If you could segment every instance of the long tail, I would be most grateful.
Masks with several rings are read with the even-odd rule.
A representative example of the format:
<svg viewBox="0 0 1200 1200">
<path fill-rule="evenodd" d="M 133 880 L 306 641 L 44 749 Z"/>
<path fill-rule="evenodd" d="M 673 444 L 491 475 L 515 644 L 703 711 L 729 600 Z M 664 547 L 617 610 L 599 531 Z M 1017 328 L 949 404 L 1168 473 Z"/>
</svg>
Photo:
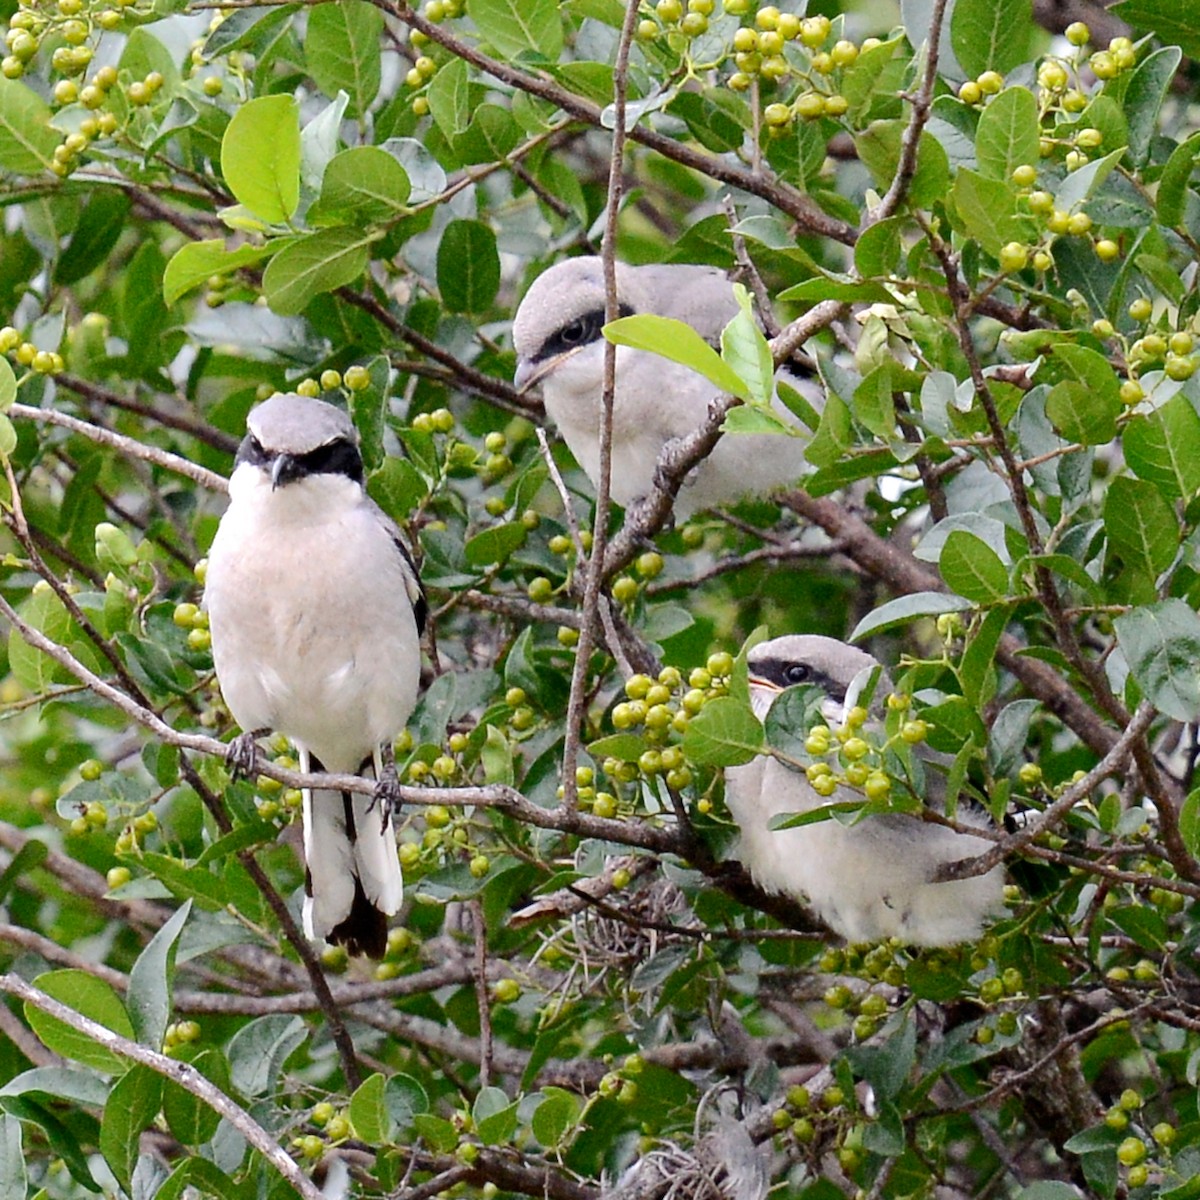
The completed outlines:
<svg viewBox="0 0 1200 1200">
<path fill-rule="evenodd" d="M 372 796 L 323 790 L 305 791 L 303 801 L 304 846 L 306 870 L 303 916 L 306 935 L 345 946 L 349 953 L 381 958 L 386 951 L 388 918 L 399 910 L 403 896 L 403 883 L 390 816 Z M 322 770 L 320 762 L 300 749 L 301 770 Z"/>
</svg>

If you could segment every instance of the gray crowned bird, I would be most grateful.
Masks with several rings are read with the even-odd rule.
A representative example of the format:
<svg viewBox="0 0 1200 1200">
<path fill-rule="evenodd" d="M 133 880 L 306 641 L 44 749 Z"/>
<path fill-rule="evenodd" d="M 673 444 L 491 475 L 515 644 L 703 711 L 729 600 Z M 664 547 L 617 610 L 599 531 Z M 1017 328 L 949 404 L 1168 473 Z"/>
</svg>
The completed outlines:
<svg viewBox="0 0 1200 1200">
<path fill-rule="evenodd" d="M 518 358 L 515 383 L 522 392 L 540 383 L 544 406 L 593 486 L 598 486 L 603 385 L 605 292 L 602 259 L 590 256 L 565 259 L 537 277 L 517 309 L 512 335 Z M 624 508 L 650 491 L 663 444 L 693 432 L 703 420 L 718 389 L 698 373 L 647 351 L 618 346 L 616 356 L 610 495 Z M 696 511 L 794 484 L 805 471 L 804 440 L 773 434 L 725 434 L 684 483 L 673 506 L 676 516 L 683 520 Z M 714 345 L 738 309 L 731 282 L 716 268 L 684 264 L 631 265 L 616 263 L 616 286 L 620 315 L 653 314 L 683 321 Z M 819 408 L 821 393 L 811 381 L 790 377 L 786 380 Z M 795 418 L 777 401 L 777 416 L 795 426 Z"/>
<path fill-rule="evenodd" d="M 229 486 L 230 500 L 210 550 L 204 600 L 210 619 L 214 664 L 224 699 L 244 733 L 233 753 L 253 757 L 253 736 L 275 729 L 296 743 L 301 770 L 358 773 L 372 763 L 381 795 L 319 790 L 303 794 L 305 873 L 304 923 L 307 934 L 380 958 L 386 949 L 387 918 L 398 911 L 404 890 L 386 791 L 394 776 L 390 744 L 404 727 L 417 699 L 425 602 L 415 568 L 396 526 L 366 495 L 357 434 L 347 414 L 327 403 L 291 394 L 277 394 L 251 411 Z"/>
<path fill-rule="evenodd" d="M 791 896 L 808 905 L 831 928 L 850 942 L 868 942 L 893 937 L 921 946 L 951 945 L 977 938 L 987 920 L 1003 908 L 1003 872 L 999 866 L 981 876 L 935 883 L 932 876 L 941 865 L 980 855 L 993 843 L 903 814 L 871 814 L 848 826 L 833 818 L 805 826 L 779 830 L 769 828 L 771 817 L 809 812 L 829 804 L 862 799 L 847 788 L 823 798 L 809 784 L 805 775 L 771 757 L 761 756 L 746 765 L 726 769 L 726 802 L 742 833 L 735 854 L 763 889 Z M 845 714 L 859 702 L 859 693 L 880 664 L 863 650 L 824 636 L 789 635 L 762 643 L 749 650 L 748 661 L 751 704 L 762 721 L 783 689 L 806 682 L 824 692 L 823 714 L 831 728 L 844 723 Z M 975 820 L 971 813 L 959 810 L 963 821 Z M 927 769 L 927 781 L 942 782 Z"/>
</svg>

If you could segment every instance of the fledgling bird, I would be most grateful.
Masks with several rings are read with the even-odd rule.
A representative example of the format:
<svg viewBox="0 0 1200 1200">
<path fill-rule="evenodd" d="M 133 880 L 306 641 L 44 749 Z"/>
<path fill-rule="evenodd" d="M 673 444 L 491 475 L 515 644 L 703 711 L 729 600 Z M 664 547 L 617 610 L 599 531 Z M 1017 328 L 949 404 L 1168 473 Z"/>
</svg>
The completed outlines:
<svg viewBox="0 0 1200 1200">
<path fill-rule="evenodd" d="M 826 805 L 862 798 L 845 788 L 823 798 L 809 784 L 805 775 L 772 757 L 762 756 L 745 765 L 726 769 L 726 802 L 742 834 L 735 853 L 761 887 L 806 902 L 826 924 L 851 943 L 897 937 L 917 946 L 945 946 L 976 939 L 986 920 L 1002 909 L 1003 873 L 1000 866 L 981 876 L 933 883 L 934 872 L 944 864 L 977 856 L 991 847 L 988 841 L 899 813 L 870 814 L 847 826 L 835 818 L 796 828 L 772 830 L 768 822 L 778 814 L 806 813 Z M 761 721 L 783 689 L 805 682 L 824 691 L 823 713 L 831 728 L 841 724 L 879 664 L 870 654 L 832 638 L 792 634 L 762 643 L 749 650 L 748 661 L 751 703 Z M 972 820 L 971 814 L 961 811 L 961 820 Z"/>
<path fill-rule="evenodd" d="M 540 383 L 544 406 L 594 487 L 599 485 L 600 425 L 603 389 L 605 291 L 602 259 L 588 255 L 564 260 L 537 277 L 517 309 L 512 336 L 518 359 L 515 383 L 522 392 Z M 663 444 L 693 432 L 704 419 L 717 389 L 698 373 L 650 352 L 619 345 L 616 354 L 610 494 L 623 508 L 650 491 Z M 794 484 L 805 471 L 804 440 L 780 434 L 726 434 L 683 483 L 673 507 L 681 520 L 697 511 Z M 716 268 L 686 264 L 617 265 L 616 284 L 620 315 L 651 314 L 674 318 L 692 326 L 707 341 L 718 346 L 721 331 L 739 311 L 731 282 Z M 786 381 L 819 407 L 821 394 L 810 382 L 791 377 Z M 795 418 L 778 402 L 777 416 L 795 426 Z"/>
<path fill-rule="evenodd" d="M 224 699 L 247 738 L 275 729 L 296 743 L 301 771 L 360 772 L 370 763 L 384 791 L 392 741 L 403 729 L 416 701 L 426 605 L 415 568 L 397 527 L 366 494 L 357 434 L 349 416 L 330 404 L 293 394 L 277 394 L 251 411 L 229 486 L 230 500 L 209 552 L 204 601 L 210 618 L 214 664 Z M 304 792 L 305 933 L 378 958 L 386 950 L 387 918 L 398 911 L 404 890 L 387 797 L 325 791 Z"/>
</svg>

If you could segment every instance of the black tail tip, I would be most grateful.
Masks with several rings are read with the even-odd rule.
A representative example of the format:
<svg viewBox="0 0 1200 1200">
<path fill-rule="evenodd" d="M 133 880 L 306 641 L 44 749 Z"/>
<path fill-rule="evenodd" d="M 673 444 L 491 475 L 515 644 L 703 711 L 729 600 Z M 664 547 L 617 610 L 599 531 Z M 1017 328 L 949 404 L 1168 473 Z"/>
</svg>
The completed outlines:
<svg viewBox="0 0 1200 1200">
<path fill-rule="evenodd" d="M 354 896 L 350 912 L 326 937 L 331 944 L 344 946 L 350 955 L 365 955 L 374 960 L 382 959 L 387 950 L 388 928 L 387 915 L 373 905 L 366 896 L 358 879 L 356 879 Z"/>
</svg>

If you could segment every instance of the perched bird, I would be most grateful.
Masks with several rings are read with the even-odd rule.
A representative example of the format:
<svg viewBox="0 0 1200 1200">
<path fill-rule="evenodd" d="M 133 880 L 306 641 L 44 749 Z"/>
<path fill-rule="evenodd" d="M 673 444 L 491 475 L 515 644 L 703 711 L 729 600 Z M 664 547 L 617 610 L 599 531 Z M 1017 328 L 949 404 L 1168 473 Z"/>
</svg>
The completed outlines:
<svg viewBox="0 0 1200 1200">
<path fill-rule="evenodd" d="M 417 574 L 397 527 L 366 495 L 356 429 L 347 415 L 330 404 L 292 394 L 277 394 L 251 411 L 229 487 L 230 501 L 210 549 L 204 600 L 210 619 L 214 664 L 225 702 L 245 733 L 239 749 L 253 757 L 253 738 L 271 729 L 283 733 L 296 744 L 301 771 L 360 772 L 371 762 L 382 789 L 395 780 L 390 747 L 413 709 L 418 689 L 421 633 L 427 609 Z M 387 920 L 402 904 L 402 879 L 387 797 L 322 790 L 304 793 L 305 932 L 377 958 L 386 950 Z"/>
<path fill-rule="evenodd" d="M 992 843 L 905 814 L 870 814 L 847 826 L 834 817 L 805 826 L 773 831 L 768 824 L 774 816 L 809 812 L 829 804 L 862 799 L 847 788 L 823 798 L 809 784 L 805 775 L 772 757 L 761 756 L 746 765 L 726 769 L 726 802 L 741 832 L 736 855 L 763 889 L 789 895 L 809 905 L 826 924 L 851 943 L 897 937 L 916 945 L 949 945 L 977 938 L 986 920 L 1002 907 L 1003 869 L 960 880 L 936 882 L 931 878 L 941 865 L 981 855 Z M 866 652 L 828 637 L 791 635 L 756 645 L 748 654 L 751 703 L 761 721 L 783 689 L 805 682 L 824 692 L 823 714 L 832 728 L 842 723 L 872 675 L 880 671 L 879 662 Z M 925 773 L 929 787 L 940 782 L 929 769 Z"/>
<path fill-rule="evenodd" d="M 563 260 L 537 278 L 523 299 L 514 318 L 513 339 L 518 358 L 515 383 L 522 392 L 539 383 L 546 410 L 594 487 L 598 485 L 604 355 L 605 285 L 601 258 L 588 256 Z M 667 442 L 693 432 L 704 419 L 717 389 L 700 374 L 653 353 L 622 346 L 616 350 L 610 494 L 624 508 L 650 491 L 660 453 Z M 673 509 L 681 520 L 701 509 L 767 493 L 797 481 L 804 472 L 804 440 L 776 434 L 726 434 L 683 484 Z M 651 314 L 682 320 L 715 346 L 724 327 L 739 311 L 730 280 L 713 267 L 682 264 L 629 265 L 616 263 L 616 286 L 620 315 Z M 809 382 L 790 377 L 787 381 L 819 405 L 819 391 Z M 777 402 L 779 417 L 795 426 L 795 419 Z"/>
</svg>

